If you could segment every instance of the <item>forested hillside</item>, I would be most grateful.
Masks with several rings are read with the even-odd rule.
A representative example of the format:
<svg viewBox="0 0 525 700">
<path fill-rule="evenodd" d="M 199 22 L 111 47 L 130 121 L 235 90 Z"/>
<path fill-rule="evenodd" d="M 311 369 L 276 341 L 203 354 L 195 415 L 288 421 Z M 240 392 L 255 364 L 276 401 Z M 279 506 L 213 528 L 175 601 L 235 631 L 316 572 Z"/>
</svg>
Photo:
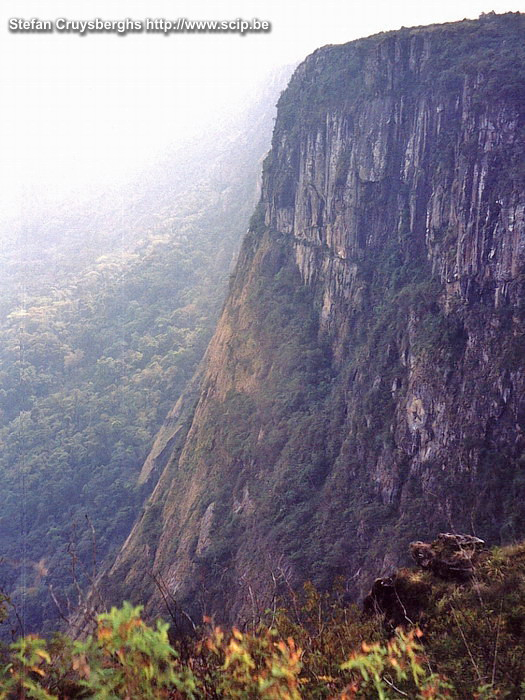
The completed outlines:
<svg viewBox="0 0 525 700">
<path fill-rule="evenodd" d="M 77 602 L 76 578 L 83 585 L 107 553 L 121 544 L 138 512 L 149 487 L 136 485 L 138 473 L 163 418 L 199 365 L 222 304 L 228 275 L 257 196 L 261 160 L 269 147 L 275 102 L 290 72 L 285 70 L 260 89 L 247 109 L 197 141 L 167 154 L 162 162 L 125 187 L 69 209 L 65 204 L 52 211 L 28 211 L 3 234 L 0 261 L 0 482 L 0 584 L 17 610 L 12 624 L 27 630 L 56 628 L 58 617 L 57 601 L 64 614 Z"/>
</svg>

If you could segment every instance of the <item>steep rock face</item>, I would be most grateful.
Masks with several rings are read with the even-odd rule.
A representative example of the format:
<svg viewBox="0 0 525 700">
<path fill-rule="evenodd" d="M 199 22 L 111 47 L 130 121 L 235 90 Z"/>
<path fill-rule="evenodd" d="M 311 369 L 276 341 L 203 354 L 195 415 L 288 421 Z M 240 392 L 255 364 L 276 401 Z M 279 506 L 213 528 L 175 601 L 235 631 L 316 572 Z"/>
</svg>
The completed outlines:
<svg viewBox="0 0 525 700">
<path fill-rule="evenodd" d="M 340 574 L 353 595 L 363 594 L 375 576 L 402 562 L 409 540 L 444 530 L 469 532 L 491 542 L 524 536 L 525 324 L 525 100 L 524 15 L 512 14 L 449 25 L 400 31 L 316 51 L 298 69 L 280 100 L 271 153 L 265 162 L 261 200 L 246 237 L 219 326 L 207 352 L 194 411 L 175 411 L 161 442 L 172 454 L 143 515 L 102 584 L 107 594 L 146 600 L 148 613 L 162 612 L 162 601 L 148 572 L 163 579 L 170 593 L 196 615 L 209 611 L 226 620 L 253 615 L 283 590 L 309 577 L 322 586 Z"/>
</svg>

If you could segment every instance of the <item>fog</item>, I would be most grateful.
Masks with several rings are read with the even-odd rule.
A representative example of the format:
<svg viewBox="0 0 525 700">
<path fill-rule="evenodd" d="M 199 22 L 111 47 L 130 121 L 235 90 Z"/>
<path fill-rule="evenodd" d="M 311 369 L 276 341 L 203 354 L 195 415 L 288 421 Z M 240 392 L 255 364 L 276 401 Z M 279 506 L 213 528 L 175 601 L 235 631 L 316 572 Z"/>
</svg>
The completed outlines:
<svg viewBox="0 0 525 700">
<path fill-rule="evenodd" d="M 205 130 L 250 99 L 251 87 L 276 67 L 298 61 L 317 47 L 329 43 L 340 43 L 383 30 L 476 17 L 482 12 L 525 9 L 521 3 L 498 0 L 456 0 L 392 3 L 388 0 L 371 0 L 367 3 L 339 0 L 316 2 L 293 0 L 182 0 L 176 3 L 164 0 L 80 0 L 3 0 L 0 9 L 0 216 L 12 215 L 39 202 L 52 202 L 61 198 L 86 196 L 95 189 L 119 182 L 154 160 L 170 145 L 175 145 Z M 8 20 L 13 17 L 49 19 L 125 19 L 167 18 L 268 20 L 273 27 L 269 33 L 243 35 L 233 34 L 117 34 L 9 33 Z"/>
</svg>

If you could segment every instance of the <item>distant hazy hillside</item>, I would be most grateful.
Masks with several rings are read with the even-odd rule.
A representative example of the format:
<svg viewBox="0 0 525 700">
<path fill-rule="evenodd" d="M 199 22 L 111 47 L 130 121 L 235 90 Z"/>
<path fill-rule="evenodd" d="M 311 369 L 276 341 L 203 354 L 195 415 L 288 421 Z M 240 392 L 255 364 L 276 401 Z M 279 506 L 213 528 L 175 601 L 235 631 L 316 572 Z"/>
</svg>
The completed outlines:
<svg viewBox="0 0 525 700">
<path fill-rule="evenodd" d="M 132 250 L 140 241 L 149 237 L 155 232 L 180 234 L 176 227 L 188 217 L 204 216 L 204 210 L 211 212 L 216 204 L 223 208 L 230 201 L 228 192 L 237 176 L 242 179 L 243 168 L 248 168 L 251 175 L 257 172 L 253 161 L 262 157 L 269 147 L 275 103 L 291 72 L 288 68 L 273 76 L 268 84 L 255 86 L 252 103 L 246 105 L 241 113 L 224 118 L 209 131 L 179 146 L 171 146 L 161 160 L 126 184 L 117 186 L 90 198 L 79 193 L 78 200 L 65 200 L 52 207 L 32 199 L 30 190 L 26 195 L 26 205 L 13 220 L 0 220 L 0 309 L 6 309 L 5 297 L 24 287 L 30 292 L 38 293 L 55 284 L 63 284 L 68 273 L 74 275 L 92 263 L 101 255 Z M 252 197 L 253 180 L 243 185 Z"/>
<path fill-rule="evenodd" d="M 28 630 L 56 626 L 57 610 L 49 595 L 50 583 L 64 608 L 77 600 L 70 569 L 74 558 L 81 581 L 110 549 L 121 544 L 142 503 L 147 487 L 136 488 L 136 479 L 153 438 L 167 412 L 194 373 L 209 340 L 224 297 L 227 277 L 256 199 L 262 159 L 270 144 L 275 103 L 291 71 L 283 71 L 258 92 L 247 111 L 171 155 L 127 187 L 70 210 L 64 205 L 37 218 L 29 211 L 11 231 L 4 231 L 0 256 L 0 545 L 0 584 L 11 596 Z"/>
</svg>

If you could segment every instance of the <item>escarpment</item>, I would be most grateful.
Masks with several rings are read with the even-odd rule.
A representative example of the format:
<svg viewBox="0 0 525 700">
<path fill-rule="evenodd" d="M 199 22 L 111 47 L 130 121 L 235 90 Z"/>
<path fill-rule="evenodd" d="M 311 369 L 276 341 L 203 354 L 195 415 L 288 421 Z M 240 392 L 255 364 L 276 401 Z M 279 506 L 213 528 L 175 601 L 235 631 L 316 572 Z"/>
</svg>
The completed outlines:
<svg viewBox="0 0 525 700">
<path fill-rule="evenodd" d="M 279 102 L 272 147 L 264 165 L 261 201 L 246 235 L 218 328 L 206 354 L 196 400 L 180 412 L 174 411 L 161 439 L 165 467 L 140 520 L 101 585 L 108 595 L 145 601 L 148 614 L 163 613 L 163 601 L 151 573 L 191 615 L 212 614 L 225 621 L 251 619 L 277 595 L 309 578 L 322 587 L 341 576 L 351 596 L 363 595 L 376 575 L 404 562 L 409 541 L 441 531 L 469 533 L 491 543 L 510 541 L 525 534 L 525 167 L 525 17 L 517 13 L 446 25 L 402 30 L 316 51 L 299 67 Z"/>
</svg>

